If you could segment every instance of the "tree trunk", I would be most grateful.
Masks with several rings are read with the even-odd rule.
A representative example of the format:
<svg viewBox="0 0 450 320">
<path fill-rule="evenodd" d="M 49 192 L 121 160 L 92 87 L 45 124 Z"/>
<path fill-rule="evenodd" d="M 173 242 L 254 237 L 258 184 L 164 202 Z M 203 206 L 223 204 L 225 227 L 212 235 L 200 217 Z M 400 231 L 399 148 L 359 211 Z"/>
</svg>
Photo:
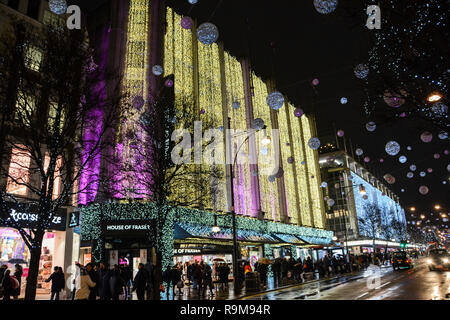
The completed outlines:
<svg viewBox="0 0 450 320">
<path fill-rule="evenodd" d="M 161 296 L 160 291 L 160 286 L 162 282 L 162 261 L 161 254 L 158 249 L 157 251 L 156 249 L 156 264 L 154 269 L 153 280 L 153 288 L 151 300 L 160 300 Z M 169 290 L 169 288 L 166 289 Z"/>
<path fill-rule="evenodd" d="M 39 272 L 39 265 L 41 253 L 41 248 L 42 244 L 43 234 L 33 240 L 34 248 L 30 250 L 30 263 L 29 267 L 28 276 L 26 280 L 25 300 L 35 300 L 36 294 L 38 274 Z"/>
</svg>

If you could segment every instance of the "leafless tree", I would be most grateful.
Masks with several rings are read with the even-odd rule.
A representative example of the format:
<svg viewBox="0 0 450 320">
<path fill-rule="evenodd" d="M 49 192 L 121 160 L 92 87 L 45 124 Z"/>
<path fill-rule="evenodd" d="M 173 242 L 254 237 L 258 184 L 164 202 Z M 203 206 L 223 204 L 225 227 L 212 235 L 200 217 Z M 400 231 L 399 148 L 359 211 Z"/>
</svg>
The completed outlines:
<svg viewBox="0 0 450 320">
<path fill-rule="evenodd" d="M 375 243 L 376 239 L 380 238 L 382 230 L 382 226 L 381 211 L 377 205 L 373 203 L 367 203 L 363 205 L 364 213 L 358 218 L 360 230 L 361 234 L 369 238 L 373 241 L 373 253 L 374 251 L 373 260 L 374 265 L 375 263 L 375 259 L 376 247 Z"/>
</svg>

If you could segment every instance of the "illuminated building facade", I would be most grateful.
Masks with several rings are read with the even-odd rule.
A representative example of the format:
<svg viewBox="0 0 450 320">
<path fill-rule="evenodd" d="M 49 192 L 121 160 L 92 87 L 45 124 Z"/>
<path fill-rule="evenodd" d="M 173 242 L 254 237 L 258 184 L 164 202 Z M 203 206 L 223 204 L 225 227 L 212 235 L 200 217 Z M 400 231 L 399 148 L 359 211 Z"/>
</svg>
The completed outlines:
<svg viewBox="0 0 450 320">
<path fill-rule="evenodd" d="M 98 19 L 90 28 L 94 30 L 97 47 L 105 49 L 108 53 L 108 63 L 111 68 L 118 67 L 123 73 L 123 90 L 133 97 L 142 97 L 147 107 L 156 97 L 158 76 L 153 75 L 151 68 L 155 65 L 163 65 L 164 73 L 158 77 L 173 76 L 174 84 L 175 108 L 188 104 L 198 116 L 198 120 L 213 120 L 217 128 L 233 129 L 244 132 L 251 129 L 252 119 L 262 118 L 267 126 L 266 131 L 274 143 L 277 134 L 273 129 L 278 129 L 280 149 L 275 148 L 273 143 L 266 146 L 262 144 L 263 134 L 255 134 L 256 138 L 244 143 L 240 151 L 247 156 L 253 149 L 257 155 L 257 164 L 250 163 L 246 156 L 234 166 L 234 190 L 231 190 L 230 174 L 224 166 L 225 175 L 217 182 L 209 200 L 205 200 L 204 209 L 210 212 L 228 212 L 230 208 L 230 192 L 234 194 L 234 208 L 248 230 L 252 224 L 243 221 L 256 221 L 257 225 L 276 223 L 266 231 L 279 229 L 281 233 L 291 230 L 293 234 L 305 233 L 304 238 L 291 242 L 276 240 L 265 243 L 291 245 L 301 244 L 306 245 L 320 244 L 325 245 L 330 242 L 332 233 L 326 230 L 324 203 L 322 194 L 318 153 L 307 146 L 308 139 L 316 135 L 313 117 L 305 115 L 299 118 L 294 116 L 295 106 L 286 101 L 283 107 L 277 111 L 270 109 L 266 102 L 267 95 L 276 90 L 272 83 L 264 81 L 251 70 L 247 59 L 238 60 L 225 50 L 220 42 L 207 46 L 198 41 L 195 22 L 192 29 L 184 29 L 181 25 L 181 16 L 158 0 L 132 0 L 128 1 L 111 1 L 107 9 L 101 8 L 102 12 L 114 12 L 109 27 L 101 28 L 102 20 Z M 145 109 L 140 106 L 124 112 L 120 111 L 114 141 L 116 146 L 113 152 L 118 158 L 134 167 L 145 160 L 136 152 L 127 132 L 131 130 L 140 131 L 137 122 Z M 121 176 L 130 175 L 125 185 L 122 178 L 115 186 L 116 190 L 111 199 L 137 199 L 136 191 L 143 188 L 139 182 L 143 177 L 135 173 L 120 172 Z M 279 152 L 281 167 L 284 173 L 273 181 L 269 181 L 267 171 L 272 165 L 269 160 L 275 152 Z M 189 186 L 182 186 L 178 192 L 195 194 L 196 190 Z M 84 201 L 86 216 L 95 201 Z M 238 136 L 233 139 L 234 149 L 245 141 Z M 208 225 L 210 215 L 205 213 L 203 223 Z M 101 46 L 106 40 L 109 44 L 108 49 Z M 260 255 L 264 254 L 261 246 Z"/>
<path fill-rule="evenodd" d="M 320 163 L 322 179 L 327 182 L 327 186 L 324 190 L 326 211 L 327 211 L 327 229 L 332 230 L 341 245 L 351 247 L 354 253 L 372 250 L 372 242 L 370 234 L 361 223 L 360 218 L 367 218 L 365 204 L 374 204 L 380 211 L 381 224 L 388 225 L 395 220 L 406 227 L 405 210 L 401 207 L 399 197 L 395 194 L 380 181 L 367 169 L 343 150 L 338 150 L 330 145 L 323 145 L 322 150 L 328 149 L 326 153 L 320 153 Z M 397 230 L 391 229 L 388 233 L 392 234 L 387 240 L 380 227 L 377 233 L 377 248 L 384 250 L 387 242 L 389 248 L 400 248 L 400 239 Z M 332 200 L 331 206 L 326 202 L 330 199 Z"/>
</svg>

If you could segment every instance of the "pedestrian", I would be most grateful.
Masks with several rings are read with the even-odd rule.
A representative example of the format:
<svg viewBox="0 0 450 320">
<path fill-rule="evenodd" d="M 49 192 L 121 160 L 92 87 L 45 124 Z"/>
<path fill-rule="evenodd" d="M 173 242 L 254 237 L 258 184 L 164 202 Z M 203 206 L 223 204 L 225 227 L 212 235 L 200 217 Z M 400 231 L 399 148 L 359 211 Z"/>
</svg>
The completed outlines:
<svg viewBox="0 0 450 320">
<path fill-rule="evenodd" d="M 123 293 L 123 281 L 120 274 L 119 266 L 116 264 L 111 272 L 109 279 L 109 286 L 111 294 L 112 300 L 119 300 L 119 296 Z"/>
<path fill-rule="evenodd" d="M 138 271 L 134 279 L 133 283 L 133 287 L 132 291 L 136 291 L 137 296 L 138 300 L 145 300 L 145 291 L 147 287 L 147 284 L 149 277 L 143 263 L 139 263 L 138 267 Z"/>
<path fill-rule="evenodd" d="M 274 276 L 274 282 L 277 284 L 275 285 L 279 285 L 280 277 L 281 275 L 280 270 L 281 266 L 280 261 L 278 258 L 273 262 L 272 267 L 272 268 Z"/>
<path fill-rule="evenodd" d="M 110 274 L 108 269 L 106 265 L 102 262 L 100 262 L 98 272 L 98 282 L 97 286 L 98 290 L 98 294 L 100 298 L 100 300 L 110 300 L 111 297 L 109 287 L 109 276 Z"/>
<path fill-rule="evenodd" d="M 202 291 L 202 281 L 203 265 L 203 261 L 201 261 L 201 263 L 196 266 L 194 273 L 194 279 L 197 285 L 197 291 L 199 296 L 201 295 Z"/>
<path fill-rule="evenodd" d="M 3 300 L 10 300 L 10 297 L 12 293 L 13 288 L 12 281 L 10 274 L 10 270 L 6 270 L 4 273 L 1 285 L 2 285 L 3 291 Z"/>
<path fill-rule="evenodd" d="M 260 280 L 264 287 L 267 283 L 267 278 L 268 268 L 267 264 L 263 263 L 259 263 L 258 266 L 258 271 L 260 276 Z"/>
<path fill-rule="evenodd" d="M 58 266 L 54 266 L 54 272 L 50 275 L 51 276 L 44 281 L 47 282 L 52 282 L 51 287 L 51 295 L 50 300 L 59 300 L 60 298 L 61 284 L 60 270 Z"/>
<path fill-rule="evenodd" d="M 78 300 L 88 300 L 92 290 L 95 287 L 96 283 L 94 283 L 89 275 L 88 271 L 84 268 L 80 268 L 80 286 L 76 292 L 75 299 Z"/>
<path fill-rule="evenodd" d="M 147 292 L 147 300 L 149 300 L 152 298 L 153 288 L 154 290 L 154 285 L 153 283 L 155 278 L 154 275 L 156 268 L 154 268 L 153 264 L 151 261 L 145 265 L 145 269 L 147 273 L 148 277 L 146 290 Z M 159 288 L 155 288 L 155 290 L 159 290 Z"/>
<path fill-rule="evenodd" d="M 97 294 L 98 288 L 97 290 L 97 285 L 99 281 L 97 272 L 96 271 L 92 263 L 88 263 L 85 267 L 88 274 L 92 282 L 96 284 L 93 288 L 90 288 L 90 293 L 88 299 L 89 300 L 96 300 Z"/>
<path fill-rule="evenodd" d="M 22 279 L 23 271 L 22 267 L 18 264 L 16 264 L 15 267 L 14 277 L 17 279 L 19 284 L 17 289 L 13 290 L 13 292 L 12 294 L 14 298 L 14 300 L 17 300 L 21 293 L 21 283 Z"/>
<path fill-rule="evenodd" d="M 212 269 L 207 262 L 204 265 L 203 275 L 202 273 L 203 287 L 203 295 L 205 298 L 205 294 L 207 286 L 209 287 L 210 292 L 210 296 L 213 297 L 214 295 L 213 291 L 212 276 Z"/>
<path fill-rule="evenodd" d="M 170 269 L 169 274 L 169 288 L 172 287 L 173 296 L 173 300 L 175 298 L 176 294 L 176 288 L 178 288 L 178 292 L 180 296 L 182 293 L 182 279 L 181 277 L 182 273 L 178 266 L 178 264 L 176 264 Z"/>
</svg>

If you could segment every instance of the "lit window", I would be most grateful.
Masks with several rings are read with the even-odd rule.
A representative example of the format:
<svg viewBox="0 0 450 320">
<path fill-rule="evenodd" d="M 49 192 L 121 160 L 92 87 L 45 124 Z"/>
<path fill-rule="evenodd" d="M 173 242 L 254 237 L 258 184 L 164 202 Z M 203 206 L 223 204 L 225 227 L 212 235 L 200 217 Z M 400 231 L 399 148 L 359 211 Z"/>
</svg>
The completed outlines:
<svg viewBox="0 0 450 320">
<path fill-rule="evenodd" d="M 61 175 L 62 159 L 60 156 L 57 158 L 54 176 L 54 181 L 52 197 L 53 200 L 57 199 L 60 194 L 61 190 L 61 180 L 62 182 Z M 44 163 L 44 171 L 46 175 L 47 173 L 50 161 L 50 157 L 48 153 L 46 153 Z"/>
<path fill-rule="evenodd" d="M 16 108 L 15 119 L 21 123 L 26 126 L 31 126 L 31 121 L 33 117 L 35 109 L 35 100 L 32 96 L 25 94 L 22 92 L 18 92 L 18 94 L 16 104 Z"/>
<path fill-rule="evenodd" d="M 53 127 L 55 123 L 58 109 L 58 104 L 53 102 L 49 104 L 49 107 L 48 122 L 50 130 L 53 130 Z M 62 109 L 59 121 L 58 129 L 61 130 L 64 124 L 65 116 L 65 114 L 63 110 Z"/>
<path fill-rule="evenodd" d="M 39 71 L 42 60 L 42 52 L 35 47 L 33 46 L 27 46 L 25 50 L 25 64 L 28 69 L 38 72 Z"/>
<path fill-rule="evenodd" d="M 25 146 L 20 145 L 12 149 L 11 160 L 8 173 L 7 186 L 7 193 L 23 196 L 27 196 L 27 185 L 29 182 L 29 170 L 31 161 L 31 157 L 28 151 L 25 151 Z"/>
</svg>

